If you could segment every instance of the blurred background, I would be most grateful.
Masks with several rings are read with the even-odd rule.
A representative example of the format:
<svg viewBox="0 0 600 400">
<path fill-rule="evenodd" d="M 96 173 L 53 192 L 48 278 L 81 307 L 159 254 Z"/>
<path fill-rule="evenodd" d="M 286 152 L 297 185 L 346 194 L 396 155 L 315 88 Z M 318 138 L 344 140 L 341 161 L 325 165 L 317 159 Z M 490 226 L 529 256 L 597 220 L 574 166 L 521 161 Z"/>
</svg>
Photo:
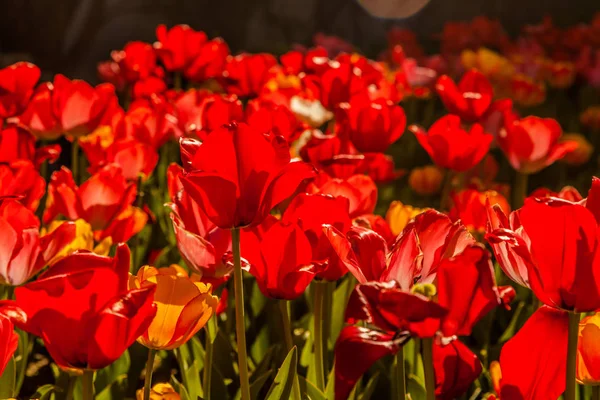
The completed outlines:
<svg viewBox="0 0 600 400">
<path fill-rule="evenodd" d="M 22 59 L 34 62 L 42 68 L 48 79 L 57 72 L 94 82 L 98 82 L 95 66 L 99 61 L 108 59 L 112 49 L 121 49 L 126 42 L 134 40 L 155 41 L 155 27 L 161 23 L 171 25 L 185 23 L 196 29 L 206 31 L 209 37 L 222 36 L 230 46 L 233 53 L 240 51 L 282 53 L 295 44 L 311 45 L 317 33 L 337 36 L 351 43 L 365 55 L 375 58 L 386 46 L 386 34 L 392 26 L 412 29 L 428 53 L 437 52 L 440 43 L 437 39 L 448 21 L 467 21 L 479 15 L 498 19 L 510 35 L 516 35 L 525 24 L 539 24 L 545 16 L 550 16 L 556 26 L 567 26 L 589 21 L 599 8 L 598 0 L 578 0 L 573 3 L 557 0 L 534 1 L 530 0 L 462 0 L 458 1 L 434 0 L 225 0 L 217 1 L 193 0 L 0 0 L 0 9 L 3 17 L 0 26 L 0 67 Z M 384 15 L 392 18 L 382 18 L 372 14 Z"/>
</svg>

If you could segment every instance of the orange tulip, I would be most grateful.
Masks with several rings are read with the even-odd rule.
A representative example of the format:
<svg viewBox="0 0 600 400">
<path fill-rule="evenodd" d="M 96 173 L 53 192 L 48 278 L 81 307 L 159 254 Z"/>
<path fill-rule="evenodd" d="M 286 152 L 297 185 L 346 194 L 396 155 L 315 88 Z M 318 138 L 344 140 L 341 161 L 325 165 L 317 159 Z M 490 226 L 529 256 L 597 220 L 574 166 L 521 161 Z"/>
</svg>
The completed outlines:
<svg viewBox="0 0 600 400">
<path fill-rule="evenodd" d="M 99 255 L 108 256 L 112 243 L 112 239 L 108 237 L 104 239 L 96 246 L 94 246 L 94 234 L 91 225 L 82 219 L 78 219 L 74 221 L 75 227 L 75 234 L 73 240 L 70 242 L 49 261 L 47 265 L 52 265 L 59 260 L 73 253 L 78 250 L 84 250 L 91 251 Z M 62 220 L 54 220 L 48 225 L 47 229 L 42 229 L 42 236 L 53 232 L 68 221 Z"/>
<path fill-rule="evenodd" d="M 184 344 L 204 326 L 213 314 L 218 304 L 218 298 L 212 295 L 212 285 L 201 283 L 197 275 L 188 276 L 187 272 L 176 264 L 169 267 L 159 269 L 149 266 L 145 266 L 140 269 L 136 276 L 130 276 L 129 289 L 136 289 L 150 285 L 157 285 L 154 299 L 157 309 L 156 315 L 148 329 L 138 340 L 142 344 L 150 349 L 171 350 Z"/>
<path fill-rule="evenodd" d="M 432 195 L 439 192 L 443 179 L 443 172 L 435 166 L 431 165 L 413 169 L 409 176 L 409 186 L 417 193 L 424 196 L 427 195 Z"/>
<path fill-rule="evenodd" d="M 580 321 L 579 328 L 579 333 L 576 369 L 576 378 L 579 383 L 589 385 L 596 385 L 600 384 L 600 314 L 595 314 L 584 318 Z"/>
<path fill-rule="evenodd" d="M 150 392 L 150 400 L 180 400 L 181 398 L 180 396 L 169 383 L 158 383 L 153 386 Z M 136 400 L 143 400 L 143 389 L 139 389 L 136 393 Z"/>
<path fill-rule="evenodd" d="M 410 205 L 406 205 L 399 201 L 393 201 L 390 206 L 386 214 L 386 220 L 394 236 L 400 234 L 411 220 L 418 215 L 427 210 L 427 208 L 417 208 Z"/>
<path fill-rule="evenodd" d="M 582 165 L 589 161 L 592 155 L 594 148 L 592 144 L 582 134 L 576 133 L 566 133 L 561 136 L 559 142 L 575 142 L 578 146 L 571 152 L 566 154 L 562 161 L 569 165 L 576 166 Z"/>
</svg>

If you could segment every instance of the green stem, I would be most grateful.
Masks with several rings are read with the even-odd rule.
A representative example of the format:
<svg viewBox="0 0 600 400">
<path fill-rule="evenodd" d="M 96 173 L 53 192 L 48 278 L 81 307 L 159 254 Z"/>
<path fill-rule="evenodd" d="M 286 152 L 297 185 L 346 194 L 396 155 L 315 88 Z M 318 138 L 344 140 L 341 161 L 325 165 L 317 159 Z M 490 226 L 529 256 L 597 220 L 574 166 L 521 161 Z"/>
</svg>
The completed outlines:
<svg viewBox="0 0 600 400">
<path fill-rule="evenodd" d="M 250 400 L 250 389 L 248 372 L 245 327 L 244 293 L 243 292 L 243 278 L 241 266 L 240 239 L 240 232 L 238 227 L 231 230 L 232 242 L 232 251 L 234 259 L 234 274 L 236 329 L 236 333 L 238 352 L 238 360 L 240 380 L 241 396 L 241 400 Z"/>
<path fill-rule="evenodd" d="M 445 212 L 449 206 L 449 202 L 450 196 L 452 189 L 452 181 L 454 177 L 454 172 L 451 170 L 447 170 L 445 176 L 441 195 L 440 204 L 440 210 Z"/>
<path fill-rule="evenodd" d="M 72 143 L 71 150 L 71 169 L 73 177 L 74 180 L 76 184 L 79 184 L 79 148 L 78 139 L 74 138 Z"/>
<path fill-rule="evenodd" d="M 417 366 L 418 360 L 419 362 L 419 357 L 421 345 L 421 341 L 418 337 L 414 337 L 412 340 L 414 341 L 414 345 L 413 358 L 412 366 L 413 370 L 411 372 L 412 374 L 416 374 Z"/>
<path fill-rule="evenodd" d="M 525 198 L 527 197 L 528 189 L 528 175 L 523 173 L 517 172 L 516 174 L 515 181 L 513 187 L 513 209 L 517 209 L 523 206 Z"/>
<path fill-rule="evenodd" d="M 290 317 L 288 310 L 288 306 L 287 301 L 283 300 L 279 300 L 278 303 L 281 315 L 283 326 L 283 331 L 285 340 L 286 350 L 289 353 L 294 346 L 292 334 L 292 329 Z M 292 392 L 294 400 L 302 400 L 298 378 L 297 373 L 294 377 Z"/>
<path fill-rule="evenodd" d="M 600 400 L 600 386 L 592 386 L 592 400 Z"/>
<path fill-rule="evenodd" d="M 580 315 L 577 313 L 568 313 L 568 341 L 567 364 L 566 387 L 564 396 L 564 400 L 576 400 L 576 362 Z"/>
<path fill-rule="evenodd" d="M 426 400 L 435 400 L 435 379 L 433 363 L 433 338 L 423 338 L 421 342 L 425 384 L 426 392 Z"/>
<path fill-rule="evenodd" d="M 145 250 L 141 239 L 141 235 L 136 235 L 135 240 L 136 244 L 133 251 L 133 261 L 131 267 L 131 274 L 136 274 L 139 269 L 144 265 Z M 144 197 L 142 175 L 140 174 L 137 181 L 137 193 L 138 193 L 135 205 L 138 209 L 143 209 Z"/>
<path fill-rule="evenodd" d="M 74 390 L 75 384 L 77 380 L 77 376 L 75 375 L 69 375 L 69 377 L 67 387 L 65 393 L 66 391 L 66 400 L 73 400 L 74 396 Z"/>
<path fill-rule="evenodd" d="M 94 400 L 94 388 L 93 384 L 94 370 L 84 370 L 82 377 L 82 396 L 83 400 Z"/>
<path fill-rule="evenodd" d="M 211 386 L 212 374 L 213 352 L 213 339 L 207 328 L 205 339 L 205 355 L 203 375 L 203 384 L 204 400 L 211 400 Z M 216 323 L 215 317 L 212 317 L 207 323 Z"/>
<path fill-rule="evenodd" d="M 395 374 L 396 392 L 396 400 L 406 400 L 406 388 L 405 375 L 404 352 L 402 346 L 395 356 L 394 367 Z"/>
<path fill-rule="evenodd" d="M 323 319 L 324 315 L 324 298 L 325 284 L 314 280 L 314 305 L 313 309 L 314 317 L 314 355 L 315 361 L 314 363 L 316 371 L 316 385 L 319 390 L 323 391 L 325 387 L 325 375 L 323 363 L 324 355 Z"/>
<path fill-rule="evenodd" d="M 144 400 L 150 400 L 150 393 L 152 385 L 152 377 L 154 365 L 154 361 L 156 354 L 156 350 L 152 349 L 149 349 L 147 361 L 145 371 L 144 394 Z"/>
<path fill-rule="evenodd" d="M 174 75 L 174 89 L 176 89 L 177 90 L 182 88 L 182 76 L 180 72 L 175 72 Z"/>
</svg>

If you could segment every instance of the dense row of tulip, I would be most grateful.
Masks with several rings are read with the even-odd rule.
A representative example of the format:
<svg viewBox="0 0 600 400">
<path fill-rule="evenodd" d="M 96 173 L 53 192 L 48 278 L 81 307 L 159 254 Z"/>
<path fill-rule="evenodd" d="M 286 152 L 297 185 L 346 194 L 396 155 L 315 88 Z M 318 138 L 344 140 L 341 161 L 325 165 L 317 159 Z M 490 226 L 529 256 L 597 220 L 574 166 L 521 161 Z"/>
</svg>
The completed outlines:
<svg viewBox="0 0 600 400">
<path fill-rule="evenodd" d="M 281 54 L 231 54 L 225 42 L 184 25 L 156 28 L 156 43 L 131 42 L 97 67 L 105 83 L 95 86 L 57 74 L 52 82 L 38 83 L 41 71 L 33 64 L 20 62 L 0 70 L 0 283 L 0 396 L 50 399 L 119 399 L 136 395 L 141 399 L 392 399 L 550 399 L 600 395 L 600 366 L 597 349 L 600 301 L 600 180 L 593 162 L 600 132 L 600 14 L 592 23 L 561 31 L 549 21 L 525 29 L 519 40 L 511 41 L 496 22 L 484 18 L 445 26 L 439 55 L 427 57 L 410 31 L 391 30 L 389 48 L 377 62 L 356 53 L 337 52 L 350 46 L 336 38 L 319 37 L 324 45 Z M 578 109 L 563 112 L 564 100 L 578 95 Z M 562 125 L 587 130 L 587 134 L 563 134 Z M 567 182 L 590 188 L 587 198 Z M 549 182 L 546 169 L 560 178 Z"/>
</svg>

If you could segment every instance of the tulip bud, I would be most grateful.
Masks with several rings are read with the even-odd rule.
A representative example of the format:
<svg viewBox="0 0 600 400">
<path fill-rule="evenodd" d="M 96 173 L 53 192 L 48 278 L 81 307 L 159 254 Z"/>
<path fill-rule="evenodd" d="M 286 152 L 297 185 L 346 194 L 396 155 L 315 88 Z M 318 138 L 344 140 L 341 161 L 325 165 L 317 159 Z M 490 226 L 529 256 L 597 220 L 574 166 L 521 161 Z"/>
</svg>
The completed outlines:
<svg viewBox="0 0 600 400">
<path fill-rule="evenodd" d="M 158 383 L 151 388 L 150 395 L 150 400 L 180 400 L 181 398 L 180 396 L 169 383 Z M 136 393 L 136 400 L 143 400 L 143 389 L 139 389 Z"/>
<path fill-rule="evenodd" d="M 578 146 L 571 152 L 566 154 L 563 160 L 566 164 L 574 166 L 578 166 L 588 162 L 594 150 L 594 148 L 590 142 L 582 135 L 578 133 L 565 133 L 560 137 L 560 142 L 570 141 L 571 142 L 575 142 Z"/>
<path fill-rule="evenodd" d="M 148 329 L 138 340 L 143 345 L 152 349 L 170 350 L 178 347 L 185 343 L 203 327 L 213 314 L 218 302 L 218 298 L 212 295 L 212 285 L 199 282 L 197 275 L 188 276 L 187 272 L 176 264 L 169 267 L 159 269 L 149 266 L 145 266 L 140 269 L 136 276 L 130 276 L 129 284 L 130 290 L 148 286 L 157 285 L 154 300 L 157 310 L 156 315 Z"/>
<path fill-rule="evenodd" d="M 415 192 L 423 196 L 435 194 L 439 192 L 443 179 L 443 175 L 442 170 L 432 165 L 422 167 L 413 169 L 409 176 L 409 185 Z"/>
<path fill-rule="evenodd" d="M 386 220 L 394 236 L 401 233 L 409 222 L 415 217 L 428 209 L 424 208 L 417 208 L 410 205 L 406 205 L 399 201 L 393 201 L 390 206 L 386 214 Z"/>
<path fill-rule="evenodd" d="M 598 345 L 600 338 L 600 314 L 595 314 L 584 318 L 580 321 L 579 326 L 578 347 L 576 369 L 576 379 L 580 384 L 591 385 L 596 385 L 600 384 L 600 352 L 598 352 Z"/>
</svg>

